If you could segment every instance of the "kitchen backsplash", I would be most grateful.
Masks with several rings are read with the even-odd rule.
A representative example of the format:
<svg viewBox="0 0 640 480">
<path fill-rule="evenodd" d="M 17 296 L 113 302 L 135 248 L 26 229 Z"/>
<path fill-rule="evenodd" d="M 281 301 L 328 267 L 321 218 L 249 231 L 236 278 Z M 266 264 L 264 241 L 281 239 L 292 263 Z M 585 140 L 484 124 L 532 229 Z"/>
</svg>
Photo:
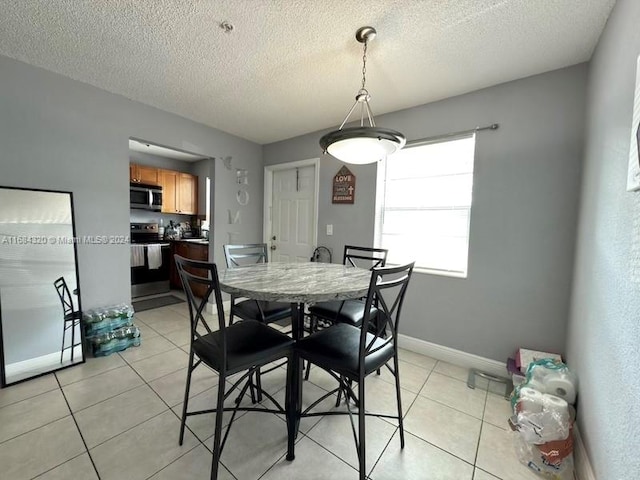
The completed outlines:
<svg viewBox="0 0 640 480">
<path fill-rule="evenodd" d="M 164 226 L 168 226 L 171 220 L 175 223 L 187 222 L 193 225 L 196 225 L 196 216 L 170 214 L 134 209 L 130 209 L 130 223 L 156 223 L 160 224 L 162 219 Z"/>
</svg>

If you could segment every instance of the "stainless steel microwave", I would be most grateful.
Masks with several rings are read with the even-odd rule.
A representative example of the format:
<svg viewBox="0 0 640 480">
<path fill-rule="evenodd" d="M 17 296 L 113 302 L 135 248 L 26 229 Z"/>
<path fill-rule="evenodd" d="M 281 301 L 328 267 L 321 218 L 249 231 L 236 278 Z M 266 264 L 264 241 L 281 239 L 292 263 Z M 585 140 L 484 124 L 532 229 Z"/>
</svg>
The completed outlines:
<svg viewBox="0 0 640 480">
<path fill-rule="evenodd" d="M 130 183 L 130 208 L 135 209 L 141 209 L 155 211 L 161 211 L 162 205 L 162 187 L 153 185 L 148 185 L 136 183 Z"/>
</svg>

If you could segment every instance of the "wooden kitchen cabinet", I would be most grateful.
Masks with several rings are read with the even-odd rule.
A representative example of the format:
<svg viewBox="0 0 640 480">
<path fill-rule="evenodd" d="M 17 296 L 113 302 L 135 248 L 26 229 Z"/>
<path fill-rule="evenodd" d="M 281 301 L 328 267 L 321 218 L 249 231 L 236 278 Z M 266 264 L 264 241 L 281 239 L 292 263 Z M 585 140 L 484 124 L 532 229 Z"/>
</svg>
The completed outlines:
<svg viewBox="0 0 640 480">
<path fill-rule="evenodd" d="M 177 195 L 178 191 L 178 172 L 167 170 L 161 170 L 161 184 L 163 191 L 163 199 L 161 213 L 178 213 Z"/>
<path fill-rule="evenodd" d="M 179 173 L 179 190 L 178 209 L 180 213 L 186 213 L 194 215 L 198 214 L 198 195 L 197 191 L 198 187 L 198 178 L 199 177 L 184 173 Z"/>
<path fill-rule="evenodd" d="M 151 185 L 160 185 L 160 170 L 157 168 L 143 165 L 135 164 L 130 164 L 130 183 L 139 183 Z"/>
<path fill-rule="evenodd" d="M 187 173 L 168 170 L 161 170 L 160 173 L 161 184 L 163 188 L 163 200 L 162 213 L 174 213 L 194 215 L 198 214 L 198 199 L 197 195 L 198 181 L 198 177 Z"/>
<path fill-rule="evenodd" d="M 209 248 L 209 244 L 199 244 L 180 241 L 172 242 L 172 252 L 170 266 L 170 283 L 173 288 L 184 289 L 175 264 L 174 254 L 193 260 L 208 261 Z M 193 293 L 199 297 L 203 297 L 206 293 L 207 289 L 205 285 L 196 284 L 192 284 Z M 202 270 L 187 268 L 187 271 L 202 276 L 208 276 L 207 270 Z"/>
</svg>

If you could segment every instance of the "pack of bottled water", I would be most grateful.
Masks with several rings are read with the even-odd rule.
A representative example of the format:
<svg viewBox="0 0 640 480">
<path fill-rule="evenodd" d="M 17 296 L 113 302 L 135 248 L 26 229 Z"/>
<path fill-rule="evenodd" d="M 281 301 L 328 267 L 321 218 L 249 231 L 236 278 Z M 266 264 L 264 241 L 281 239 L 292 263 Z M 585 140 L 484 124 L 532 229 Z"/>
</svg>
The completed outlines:
<svg viewBox="0 0 640 480">
<path fill-rule="evenodd" d="M 132 346 L 139 346 L 141 342 L 139 328 L 133 324 L 134 311 L 132 306 L 124 303 L 112 306 L 96 308 L 85 311 L 83 316 L 85 335 L 90 351 L 95 357 L 108 355 L 112 353 L 124 350 Z"/>
<path fill-rule="evenodd" d="M 103 333 L 89 339 L 89 343 L 93 357 L 106 356 L 115 352 L 122 351 L 132 346 L 140 346 L 140 332 L 138 327 L 134 325 L 130 325 L 116 329 L 110 332 Z"/>
<path fill-rule="evenodd" d="M 132 306 L 124 303 L 113 306 L 96 308 L 85 311 L 83 317 L 85 328 L 85 338 L 92 338 L 101 334 L 110 332 L 116 329 L 133 325 L 133 319 L 134 311 Z"/>
</svg>

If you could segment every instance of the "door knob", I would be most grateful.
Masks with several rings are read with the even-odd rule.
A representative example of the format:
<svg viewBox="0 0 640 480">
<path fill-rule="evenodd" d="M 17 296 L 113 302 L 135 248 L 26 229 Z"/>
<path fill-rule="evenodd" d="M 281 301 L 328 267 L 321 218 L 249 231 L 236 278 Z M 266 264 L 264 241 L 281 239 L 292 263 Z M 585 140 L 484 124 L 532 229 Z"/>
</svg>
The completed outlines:
<svg viewBox="0 0 640 480">
<path fill-rule="evenodd" d="M 271 245 L 270 248 L 272 251 L 277 249 L 276 245 Z"/>
</svg>

